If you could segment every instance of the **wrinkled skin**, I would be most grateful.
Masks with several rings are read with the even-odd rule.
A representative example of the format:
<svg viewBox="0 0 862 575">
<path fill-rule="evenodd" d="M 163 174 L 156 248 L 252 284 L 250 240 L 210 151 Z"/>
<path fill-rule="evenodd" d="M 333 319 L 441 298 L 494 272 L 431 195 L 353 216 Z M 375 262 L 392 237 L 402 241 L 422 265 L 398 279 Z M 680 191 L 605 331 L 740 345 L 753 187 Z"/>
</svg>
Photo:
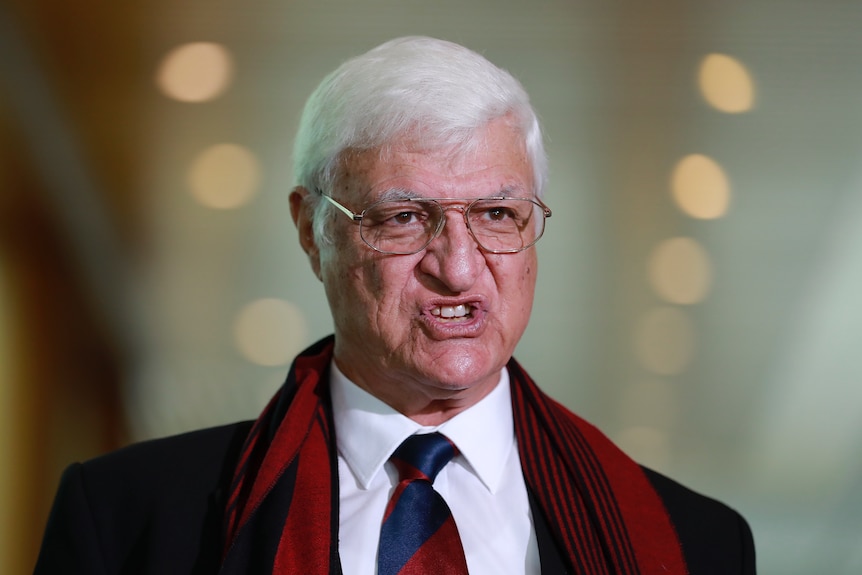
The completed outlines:
<svg viewBox="0 0 862 575">
<path fill-rule="evenodd" d="M 413 255 L 384 255 L 373 250 L 361 240 L 358 225 L 339 213 L 331 226 L 332 244 L 317 245 L 311 229 L 311 209 L 305 199 L 310 192 L 300 187 L 291 193 L 291 210 L 303 247 L 317 276 L 323 282 L 334 320 L 336 340 L 335 360 L 340 369 L 355 383 L 409 417 L 427 425 L 438 424 L 479 401 L 492 390 L 527 325 L 532 306 L 537 268 L 536 247 L 514 254 L 488 254 L 479 249 L 458 209 L 447 210 L 444 231 L 423 250 Z M 346 157 L 332 197 L 355 212 L 360 212 L 388 189 L 407 189 L 425 197 L 470 198 L 498 195 L 504 190 L 511 195 L 532 196 L 533 172 L 520 137 L 503 118 L 493 121 L 477 134 L 480 144 L 474 151 L 453 153 L 451 149 L 422 149 L 408 139 L 397 141 L 382 155 L 379 150 L 358 152 Z M 470 312 L 463 318 L 444 318 L 434 314 L 444 308 L 449 313 L 461 304 Z"/>
</svg>

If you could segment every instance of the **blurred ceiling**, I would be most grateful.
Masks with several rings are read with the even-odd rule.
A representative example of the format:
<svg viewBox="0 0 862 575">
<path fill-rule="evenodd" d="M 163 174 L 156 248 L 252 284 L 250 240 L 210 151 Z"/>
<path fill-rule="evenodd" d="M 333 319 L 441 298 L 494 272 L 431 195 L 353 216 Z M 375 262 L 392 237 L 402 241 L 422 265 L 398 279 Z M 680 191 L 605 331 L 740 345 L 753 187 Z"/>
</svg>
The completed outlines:
<svg viewBox="0 0 862 575">
<path fill-rule="evenodd" d="M 522 79 L 545 123 L 551 160 L 551 183 L 547 198 L 555 212 L 539 250 L 543 261 L 534 318 L 517 355 L 543 386 L 651 464 L 703 490 L 733 501 L 752 519 L 765 566 L 780 573 L 858 573 L 862 568 L 860 474 L 862 341 L 862 172 L 859 161 L 862 146 L 862 3 L 837 1 L 625 2 L 465 2 L 231 1 L 141 2 L 7 0 L 0 7 L 0 135 L 4 188 L 2 224 L 31 230 L 34 243 L 47 226 L 60 237 L 68 268 L 56 269 L 57 281 L 78 283 L 123 357 L 126 401 L 135 438 L 156 435 L 255 414 L 282 376 L 284 359 L 331 328 L 324 298 L 293 238 L 287 207 L 292 133 L 303 101 L 323 75 L 344 59 L 392 37 L 409 34 L 440 35 L 478 50 Z M 218 43 L 230 54 L 231 82 L 219 97 L 200 103 L 179 102 L 162 94 L 154 79 L 166 56 L 176 47 L 199 41 Z M 190 192 L 190 169 L 217 143 L 248 150 L 260 182 L 246 201 L 231 209 L 207 207 Z M 690 217 L 671 197 L 673 167 L 692 153 L 712 158 L 728 178 L 731 196 L 727 215 L 714 219 Z M 690 238 L 708 259 L 708 289 L 696 302 L 670 302 L 648 275 L 658 246 L 671 238 Z M 706 54 L 731 55 L 752 75 L 756 97 L 753 110 L 728 114 L 707 105 L 696 78 Z M 255 324 L 255 314 L 289 319 L 275 349 L 252 357 L 268 340 L 243 340 L 241 323 Z"/>
</svg>

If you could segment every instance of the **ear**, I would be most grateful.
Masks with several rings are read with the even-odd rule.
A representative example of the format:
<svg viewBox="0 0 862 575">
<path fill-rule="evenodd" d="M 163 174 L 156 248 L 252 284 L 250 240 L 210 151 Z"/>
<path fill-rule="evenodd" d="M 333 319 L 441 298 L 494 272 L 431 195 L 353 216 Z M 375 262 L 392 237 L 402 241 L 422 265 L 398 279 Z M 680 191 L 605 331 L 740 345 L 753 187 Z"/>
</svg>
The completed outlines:
<svg viewBox="0 0 862 575">
<path fill-rule="evenodd" d="M 291 193 L 289 197 L 291 216 L 298 231 L 300 244 L 308 256 L 313 271 L 318 278 L 321 279 L 319 248 L 314 237 L 313 228 L 313 216 L 311 203 L 309 201 L 310 192 L 305 187 L 297 186 Z"/>
</svg>

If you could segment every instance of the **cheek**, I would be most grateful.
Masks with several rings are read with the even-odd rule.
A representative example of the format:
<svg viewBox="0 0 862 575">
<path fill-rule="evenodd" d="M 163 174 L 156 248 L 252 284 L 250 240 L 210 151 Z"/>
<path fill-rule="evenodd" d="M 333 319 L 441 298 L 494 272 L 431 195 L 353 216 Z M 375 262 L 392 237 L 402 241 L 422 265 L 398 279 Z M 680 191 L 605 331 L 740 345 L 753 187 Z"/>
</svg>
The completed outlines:
<svg viewBox="0 0 862 575">
<path fill-rule="evenodd" d="M 378 315 L 390 313 L 407 294 L 408 285 L 412 274 L 411 263 L 406 255 L 395 258 L 364 249 L 356 250 L 351 246 L 332 245 L 329 249 L 329 257 L 325 258 L 327 291 L 337 296 L 342 304 L 351 308 L 346 310 L 357 316 L 365 316 L 367 321 Z"/>
<path fill-rule="evenodd" d="M 386 295 L 385 267 L 378 260 L 370 260 L 365 267 L 364 278 L 370 293 L 379 297 L 382 297 Z"/>
<path fill-rule="evenodd" d="M 517 307 L 517 312 L 528 316 L 532 307 L 536 278 L 536 262 L 534 257 L 529 257 L 526 261 L 522 263 L 519 270 L 513 275 L 514 279 L 512 289 L 517 290 L 516 293 L 510 294 L 513 302 L 518 302 Z"/>
<path fill-rule="evenodd" d="M 526 261 L 524 268 L 524 281 L 531 285 L 535 285 L 538 266 L 538 259 L 535 251 L 535 247 L 530 248 L 530 253 Z"/>
<path fill-rule="evenodd" d="M 524 271 L 524 273 L 521 278 L 520 293 L 521 307 L 522 313 L 529 315 L 532 308 L 535 284 L 535 275 L 533 272 L 533 267 L 528 266 Z"/>
<path fill-rule="evenodd" d="M 321 266 L 324 285 L 333 313 L 343 313 L 356 305 L 361 293 L 361 267 L 357 265 L 359 261 L 350 246 L 343 245 L 343 242 L 337 241 L 321 249 Z"/>
<path fill-rule="evenodd" d="M 421 260 L 421 254 L 405 255 L 389 255 L 372 252 L 375 256 L 369 260 L 368 265 L 376 279 L 377 286 L 391 295 L 399 295 L 417 278 Z"/>
<path fill-rule="evenodd" d="M 534 285 L 536 277 L 535 271 L 537 267 L 536 258 L 532 255 L 524 254 L 524 257 L 518 261 L 504 260 L 498 261 L 499 268 L 509 279 L 509 288 L 519 290 L 518 294 L 510 294 L 513 296 L 532 297 L 531 287 Z M 497 257 L 507 257 L 505 254 Z M 513 256 L 517 257 L 518 253 Z"/>
</svg>

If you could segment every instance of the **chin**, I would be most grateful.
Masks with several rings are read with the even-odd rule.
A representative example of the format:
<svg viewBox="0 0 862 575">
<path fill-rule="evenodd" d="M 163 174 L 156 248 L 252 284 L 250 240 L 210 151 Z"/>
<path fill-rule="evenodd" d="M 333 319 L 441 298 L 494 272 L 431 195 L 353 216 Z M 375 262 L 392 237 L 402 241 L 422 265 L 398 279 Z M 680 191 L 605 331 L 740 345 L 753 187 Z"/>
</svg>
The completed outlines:
<svg viewBox="0 0 862 575">
<path fill-rule="evenodd" d="M 453 390 L 466 389 L 481 383 L 490 376 L 496 373 L 500 369 L 487 358 L 480 358 L 473 354 L 467 353 L 453 354 L 437 360 L 434 365 L 434 369 L 431 377 L 437 381 L 441 387 Z"/>
</svg>

